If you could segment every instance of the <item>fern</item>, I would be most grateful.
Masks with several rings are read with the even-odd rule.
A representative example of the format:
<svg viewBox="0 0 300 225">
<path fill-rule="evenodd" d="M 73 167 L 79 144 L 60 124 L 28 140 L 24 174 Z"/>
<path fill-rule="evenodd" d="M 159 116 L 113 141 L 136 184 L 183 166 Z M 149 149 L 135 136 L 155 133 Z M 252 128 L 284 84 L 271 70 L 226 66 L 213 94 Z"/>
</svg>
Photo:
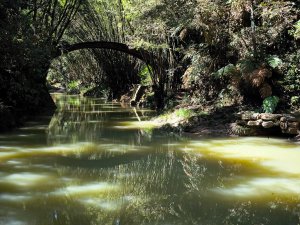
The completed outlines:
<svg viewBox="0 0 300 225">
<path fill-rule="evenodd" d="M 260 88 L 259 92 L 262 98 L 264 99 L 272 95 L 272 87 L 267 83 L 263 83 L 262 87 Z"/>
<path fill-rule="evenodd" d="M 267 61 L 270 67 L 272 67 L 274 69 L 280 67 L 283 63 L 281 59 L 277 56 L 275 55 L 271 55 L 273 56 L 269 56 L 267 59 Z"/>
<path fill-rule="evenodd" d="M 256 69 L 250 73 L 249 73 L 247 78 L 253 87 L 260 87 L 264 82 L 266 78 L 270 78 L 272 75 L 271 71 L 262 66 L 257 69 Z"/>
<path fill-rule="evenodd" d="M 268 97 L 264 99 L 262 107 L 264 112 L 267 113 L 273 113 L 275 110 L 279 102 L 279 98 L 276 96 L 271 96 L 269 97 Z"/>
<path fill-rule="evenodd" d="M 257 68 L 257 64 L 251 60 L 245 59 L 243 60 L 241 60 L 237 65 L 237 66 L 242 73 L 245 74 L 249 73 L 256 69 Z"/>
<path fill-rule="evenodd" d="M 215 76 L 219 78 L 224 77 L 232 76 L 236 74 L 237 72 L 237 71 L 236 67 L 232 64 L 228 64 L 227 66 L 223 67 L 216 72 L 215 75 Z"/>
</svg>

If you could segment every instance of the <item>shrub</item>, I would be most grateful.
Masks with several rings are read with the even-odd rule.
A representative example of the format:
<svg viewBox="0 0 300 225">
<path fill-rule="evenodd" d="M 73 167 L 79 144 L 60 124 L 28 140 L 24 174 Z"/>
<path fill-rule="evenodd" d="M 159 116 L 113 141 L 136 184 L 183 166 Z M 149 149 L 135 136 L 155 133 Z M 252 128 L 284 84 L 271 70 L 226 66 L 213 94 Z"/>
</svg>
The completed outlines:
<svg viewBox="0 0 300 225">
<path fill-rule="evenodd" d="M 278 104 L 279 100 L 280 99 L 276 96 L 271 96 L 269 97 L 268 97 L 264 99 L 262 107 L 263 107 L 263 111 L 266 113 L 273 113 L 275 110 Z"/>
</svg>

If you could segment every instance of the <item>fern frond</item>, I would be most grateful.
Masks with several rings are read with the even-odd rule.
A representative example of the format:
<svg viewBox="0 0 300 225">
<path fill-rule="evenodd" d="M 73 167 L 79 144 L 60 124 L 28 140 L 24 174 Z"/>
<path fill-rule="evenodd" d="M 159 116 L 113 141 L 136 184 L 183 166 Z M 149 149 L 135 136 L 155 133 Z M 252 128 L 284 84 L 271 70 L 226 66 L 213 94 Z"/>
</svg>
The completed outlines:
<svg viewBox="0 0 300 225">
<path fill-rule="evenodd" d="M 255 87 L 259 87 L 264 83 L 265 79 L 271 77 L 272 73 L 266 68 L 264 67 L 260 67 L 249 74 L 249 80 L 252 86 Z"/>
<path fill-rule="evenodd" d="M 272 87 L 267 83 L 263 83 L 263 84 L 260 89 L 259 92 L 262 98 L 264 99 L 272 95 Z"/>
</svg>

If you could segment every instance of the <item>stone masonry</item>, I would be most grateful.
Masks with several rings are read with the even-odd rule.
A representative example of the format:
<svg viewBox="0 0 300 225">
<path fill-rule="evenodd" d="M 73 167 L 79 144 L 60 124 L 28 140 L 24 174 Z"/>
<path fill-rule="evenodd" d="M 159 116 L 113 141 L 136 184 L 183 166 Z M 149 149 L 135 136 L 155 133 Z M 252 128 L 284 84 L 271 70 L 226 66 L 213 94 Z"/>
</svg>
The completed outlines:
<svg viewBox="0 0 300 225">
<path fill-rule="evenodd" d="M 244 112 L 238 114 L 239 118 L 240 119 L 235 122 L 239 125 L 248 127 L 259 128 L 267 128 L 265 129 L 276 127 L 280 127 L 281 131 L 286 134 L 296 135 L 300 134 L 300 118 L 295 115 L 291 114 L 278 114 L 262 113 Z"/>
</svg>

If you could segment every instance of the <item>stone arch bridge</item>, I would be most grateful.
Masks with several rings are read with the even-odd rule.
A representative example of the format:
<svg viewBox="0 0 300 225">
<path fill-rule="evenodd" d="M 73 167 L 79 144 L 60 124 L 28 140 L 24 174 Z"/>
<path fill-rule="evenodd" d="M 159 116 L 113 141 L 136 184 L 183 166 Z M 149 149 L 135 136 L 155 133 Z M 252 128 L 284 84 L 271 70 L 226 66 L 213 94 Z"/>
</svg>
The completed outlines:
<svg viewBox="0 0 300 225">
<path fill-rule="evenodd" d="M 54 58 L 61 56 L 63 54 L 82 49 L 104 49 L 113 50 L 125 53 L 141 60 L 152 67 L 153 71 L 159 71 L 158 64 L 155 62 L 157 61 L 155 55 L 148 51 L 144 49 L 136 49 L 122 43 L 105 41 L 91 41 L 89 42 L 83 42 L 74 44 L 62 43 L 57 47 L 56 56 L 55 54 Z M 156 107 L 159 109 L 163 108 L 164 102 L 164 92 L 163 87 L 160 82 L 158 83 L 154 83 L 152 87 L 154 91 L 154 96 L 156 103 Z"/>
<path fill-rule="evenodd" d="M 148 51 L 143 49 L 139 49 L 131 48 L 127 45 L 122 43 L 105 41 L 93 41 L 89 42 L 84 42 L 73 44 L 63 43 L 58 46 L 55 58 L 60 56 L 63 54 L 82 49 L 104 49 L 113 50 L 125 53 L 139 59 L 152 66 L 153 66 L 153 61 L 154 56 Z"/>
</svg>

